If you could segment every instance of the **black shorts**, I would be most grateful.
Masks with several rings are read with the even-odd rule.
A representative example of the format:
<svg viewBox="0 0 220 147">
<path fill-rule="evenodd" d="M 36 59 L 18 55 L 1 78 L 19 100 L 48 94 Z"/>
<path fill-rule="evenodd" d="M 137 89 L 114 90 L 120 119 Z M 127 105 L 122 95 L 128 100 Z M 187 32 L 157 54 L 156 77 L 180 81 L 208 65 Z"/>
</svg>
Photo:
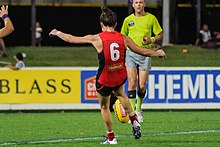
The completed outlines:
<svg viewBox="0 0 220 147">
<path fill-rule="evenodd" d="M 96 90 L 100 95 L 104 96 L 108 96 L 112 94 L 112 91 L 114 91 L 120 88 L 120 86 L 121 86 L 126 82 L 126 78 L 120 85 L 113 87 L 108 87 L 103 85 L 97 82 L 99 81 L 96 81 Z"/>
</svg>

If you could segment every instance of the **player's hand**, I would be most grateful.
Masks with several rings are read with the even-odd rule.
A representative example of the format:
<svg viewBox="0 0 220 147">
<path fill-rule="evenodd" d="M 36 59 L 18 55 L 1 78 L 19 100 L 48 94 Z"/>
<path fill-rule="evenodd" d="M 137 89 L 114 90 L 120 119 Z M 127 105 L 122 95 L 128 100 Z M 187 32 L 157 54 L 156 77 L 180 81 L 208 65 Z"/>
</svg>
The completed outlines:
<svg viewBox="0 0 220 147">
<path fill-rule="evenodd" d="M 2 5 L 0 12 L 0 17 L 2 18 L 3 15 L 8 14 L 8 5 L 4 6 L 6 5 Z"/>
<path fill-rule="evenodd" d="M 149 37 L 145 36 L 144 35 L 143 42 L 141 42 L 145 45 L 147 45 L 151 43 L 151 39 Z"/>
<path fill-rule="evenodd" d="M 51 37 L 57 36 L 57 34 L 58 30 L 54 29 L 49 33 L 50 38 Z"/>
<path fill-rule="evenodd" d="M 163 49 L 159 49 L 158 48 L 157 53 L 159 53 L 159 58 L 166 57 L 166 55 Z"/>
</svg>

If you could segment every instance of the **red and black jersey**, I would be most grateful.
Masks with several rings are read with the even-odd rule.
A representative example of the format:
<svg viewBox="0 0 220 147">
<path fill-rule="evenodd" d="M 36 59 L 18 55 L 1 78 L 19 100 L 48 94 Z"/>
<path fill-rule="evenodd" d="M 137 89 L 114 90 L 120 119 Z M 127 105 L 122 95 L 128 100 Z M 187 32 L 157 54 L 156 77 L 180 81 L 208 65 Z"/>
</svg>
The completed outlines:
<svg viewBox="0 0 220 147">
<path fill-rule="evenodd" d="M 114 31 L 115 32 L 105 32 L 99 33 L 100 39 L 101 37 L 103 47 L 102 51 L 98 54 L 99 63 L 99 67 L 97 75 L 97 81 L 101 84 L 108 87 L 114 87 L 119 85 L 123 82 L 124 82 L 127 76 L 126 68 L 125 63 L 125 56 L 126 48 L 124 44 L 124 36 L 118 32 Z"/>
</svg>

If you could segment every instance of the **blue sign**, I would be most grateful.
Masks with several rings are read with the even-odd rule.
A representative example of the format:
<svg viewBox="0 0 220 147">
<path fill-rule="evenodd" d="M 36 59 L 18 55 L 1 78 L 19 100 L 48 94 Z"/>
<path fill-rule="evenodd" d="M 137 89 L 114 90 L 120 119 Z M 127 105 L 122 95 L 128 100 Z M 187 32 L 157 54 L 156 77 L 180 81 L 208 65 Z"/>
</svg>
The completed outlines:
<svg viewBox="0 0 220 147">
<path fill-rule="evenodd" d="M 147 95 L 144 102 L 149 103 L 189 103 L 220 102 L 220 71 L 218 70 L 172 70 L 168 71 L 160 70 L 152 70 L 151 72 L 150 70 L 149 78 L 147 86 Z"/>
<path fill-rule="evenodd" d="M 149 76 L 146 86 L 147 91 L 144 103 L 211 103 L 215 102 L 220 103 L 220 70 L 151 70 Z M 97 96 L 95 96 L 95 78 L 96 71 L 81 71 L 81 91 L 82 103 L 98 103 Z M 125 86 L 125 92 L 127 92 L 128 83 L 126 81 Z"/>
</svg>

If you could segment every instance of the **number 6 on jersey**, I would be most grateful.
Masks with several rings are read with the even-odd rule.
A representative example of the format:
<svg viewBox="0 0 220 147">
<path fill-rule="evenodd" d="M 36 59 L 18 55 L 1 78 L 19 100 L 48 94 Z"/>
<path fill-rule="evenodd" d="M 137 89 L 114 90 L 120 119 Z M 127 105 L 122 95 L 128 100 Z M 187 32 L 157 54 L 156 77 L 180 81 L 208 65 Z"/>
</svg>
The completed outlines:
<svg viewBox="0 0 220 147">
<path fill-rule="evenodd" d="M 120 52 L 116 49 L 114 49 L 119 47 L 120 46 L 116 43 L 112 43 L 110 46 L 111 60 L 113 61 L 117 61 L 118 60 L 120 56 Z"/>
</svg>

